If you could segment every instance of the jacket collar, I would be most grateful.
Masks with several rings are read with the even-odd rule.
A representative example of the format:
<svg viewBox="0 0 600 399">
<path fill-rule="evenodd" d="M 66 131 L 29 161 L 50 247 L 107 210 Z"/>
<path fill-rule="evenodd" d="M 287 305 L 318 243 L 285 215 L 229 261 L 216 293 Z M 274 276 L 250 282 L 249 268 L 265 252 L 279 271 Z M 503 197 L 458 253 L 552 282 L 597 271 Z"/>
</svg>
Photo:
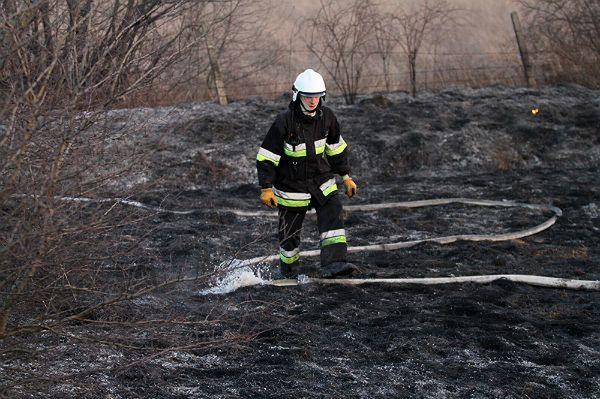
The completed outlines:
<svg viewBox="0 0 600 399">
<path fill-rule="evenodd" d="M 317 120 L 322 118 L 323 114 L 322 107 L 322 103 L 320 102 L 316 109 L 316 113 L 315 116 L 311 116 L 307 115 L 303 112 L 299 103 L 299 99 L 296 101 L 291 101 L 287 107 L 294 113 L 294 118 L 298 118 L 302 121 L 312 121 Z"/>
</svg>

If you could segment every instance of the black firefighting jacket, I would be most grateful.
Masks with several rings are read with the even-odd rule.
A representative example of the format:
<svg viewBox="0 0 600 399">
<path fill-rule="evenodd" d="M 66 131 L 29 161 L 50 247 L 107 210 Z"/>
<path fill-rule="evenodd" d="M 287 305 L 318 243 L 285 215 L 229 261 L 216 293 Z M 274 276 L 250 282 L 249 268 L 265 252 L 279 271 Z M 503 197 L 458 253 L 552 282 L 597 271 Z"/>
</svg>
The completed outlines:
<svg viewBox="0 0 600 399">
<path fill-rule="evenodd" d="M 279 114 L 266 135 L 256 157 L 258 177 L 261 188 L 272 187 L 280 206 L 292 208 L 301 208 L 309 206 L 311 199 L 323 205 L 327 197 L 337 190 L 334 174 L 345 175 L 350 173 L 347 145 L 341 136 L 339 124 L 332 110 L 320 104 L 314 117 L 304 115 L 297 101 L 290 103 L 288 110 Z"/>
</svg>

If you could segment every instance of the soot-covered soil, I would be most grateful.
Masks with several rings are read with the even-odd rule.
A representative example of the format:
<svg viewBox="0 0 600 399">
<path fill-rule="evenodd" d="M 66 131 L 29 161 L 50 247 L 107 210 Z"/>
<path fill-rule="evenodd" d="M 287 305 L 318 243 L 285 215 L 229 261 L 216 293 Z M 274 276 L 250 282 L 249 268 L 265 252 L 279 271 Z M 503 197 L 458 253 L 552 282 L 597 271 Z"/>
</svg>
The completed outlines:
<svg viewBox="0 0 600 399">
<path fill-rule="evenodd" d="M 291 287 L 252 285 L 225 293 L 248 276 L 248 270 L 227 271 L 222 264 L 277 252 L 274 214 L 241 216 L 231 210 L 260 211 L 253 157 L 270 122 L 287 104 L 282 100 L 249 99 L 221 108 L 211 103 L 165 109 L 113 111 L 106 120 L 122 127 L 146 121 L 140 145 L 154 134 L 161 137 L 163 148 L 144 165 L 136 179 L 114 182 L 103 196 L 118 196 L 138 180 L 157 184 L 135 200 L 172 210 L 195 210 L 189 214 L 157 212 L 146 222 L 154 232 L 144 244 L 164 269 L 175 268 L 188 274 L 221 272 L 209 281 L 187 284 L 139 299 L 134 305 L 151 317 L 185 317 L 189 324 L 133 333 L 130 342 L 146 344 L 146 352 L 98 342 L 112 337 L 111 326 L 73 325 L 63 337 L 47 333 L 27 338 L 31 349 L 46 348 L 34 357 L 8 357 L 2 372 L 26 368 L 32 377 L 60 378 L 49 386 L 32 384 L 10 388 L 9 397 L 152 398 L 589 398 L 600 397 L 600 292 L 537 287 L 505 281 L 486 284 L 410 285 L 370 284 L 354 286 L 308 284 Z M 476 90 L 456 89 L 421 94 L 415 101 L 403 93 L 362 97 L 357 105 L 349 106 L 334 98 L 328 101 L 339 117 L 343 135 L 352 150 L 353 174 L 359 186 L 358 197 L 343 204 L 365 204 L 459 197 L 554 205 L 564 212 L 555 225 L 537 235 L 501 242 L 457 242 L 444 245 L 429 243 L 395 251 L 351 253 L 350 260 L 362 268 L 362 277 L 429 277 L 504 274 L 527 274 L 600 281 L 600 177 L 597 164 L 600 157 L 600 91 L 567 86 L 533 90 L 496 87 Z M 529 209 L 452 204 L 443 206 L 345 213 L 349 246 L 396 242 L 458 234 L 497 234 L 525 229 L 546 221 L 552 214 Z M 318 248 L 314 216 L 306 217 L 302 250 Z M 264 281 L 273 265 L 261 264 L 254 268 Z M 314 268 L 317 258 L 305 258 L 304 265 Z M 81 333 L 93 341 L 72 338 Z M 182 338 L 174 350 L 172 337 Z M 541 110 L 535 117 L 530 111 L 535 106 Z"/>
</svg>

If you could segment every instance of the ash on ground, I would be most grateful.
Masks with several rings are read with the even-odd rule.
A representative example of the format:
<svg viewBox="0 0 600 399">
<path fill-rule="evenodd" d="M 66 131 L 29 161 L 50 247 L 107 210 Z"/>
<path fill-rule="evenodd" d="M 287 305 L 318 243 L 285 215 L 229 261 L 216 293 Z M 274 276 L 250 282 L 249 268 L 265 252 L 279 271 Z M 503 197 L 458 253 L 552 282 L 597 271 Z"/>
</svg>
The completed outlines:
<svg viewBox="0 0 600 399">
<path fill-rule="evenodd" d="M 218 290 L 224 276 L 223 262 L 276 254 L 276 214 L 260 207 L 254 156 L 273 118 L 287 106 L 287 98 L 272 100 L 253 98 L 222 107 L 212 104 L 192 104 L 169 108 L 124 110 L 106 112 L 104 127 L 139 132 L 120 136 L 111 149 L 161 141 L 161 148 L 135 170 L 136 176 L 112 181 L 96 196 L 117 197 L 140 182 L 149 188 L 133 199 L 150 206 L 193 212 L 178 214 L 148 209 L 147 228 L 154 233 L 143 243 L 158 261 L 152 268 L 208 277 L 159 291 L 127 304 L 142 320 L 169 319 L 174 323 L 143 328 L 127 325 L 82 323 L 65 326 L 58 335 L 50 331 L 2 340 L 0 383 L 10 398 L 489 398 L 600 398 L 600 292 L 535 287 L 504 281 L 487 284 L 451 284 L 438 286 L 375 284 L 344 286 L 305 284 L 292 287 L 275 287 L 264 283 L 275 263 L 268 261 L 252 283 L 253 270 L 243 269 L 247 285 L 226 280 L 232 289 Z M 452 89 L 421 93 L 415 100 L 405 93 L 362 96 L 356 105 L 344 105 L 338 97 L 327 101 L 337 114 L 352 155 L 353 175 L 359 187 L 357 199 L 342 201 L 347 205 L 458 197 L 554 205 L 564 212 L 553 227 L 533 236 L 501 242 L 456 242 L 444 245 L 430 243 L 396 251 L 352 253 L 349 259 L 363 269 L 363 277 L 436 277 L 499 274 L 525 274 L 600 281 L 600 173 L 600 92 L 571 85 L 534 90 L 519 88 Z M 482 207 L 457 204 L 433 207 L 346 213 L 346 228 L 350 247 L 456 234 L 498 234 L 524 229 L 541 223 L 550 216 L 531 209 Z M 315 218 L 309 215 L 304 226 L 302 250 L 318 249 Z M 117 313 L 97 316 L 100 321 L 118 321 Z M 317 258 L 304 258 L 304 267 L 315 267 Z"/>
</svg>

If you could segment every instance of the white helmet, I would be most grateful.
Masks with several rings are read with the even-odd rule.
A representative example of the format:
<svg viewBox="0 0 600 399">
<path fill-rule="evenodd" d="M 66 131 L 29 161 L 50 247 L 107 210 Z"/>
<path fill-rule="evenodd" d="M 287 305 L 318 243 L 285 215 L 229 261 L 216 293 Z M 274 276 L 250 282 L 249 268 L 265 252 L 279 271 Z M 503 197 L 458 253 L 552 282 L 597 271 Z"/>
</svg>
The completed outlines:
<svg viewBox="0 0 600 399">
<path fill-rule="evenodd" d="M 296 101 L 298 94 L 307 96 L 324 97 L 326 94 L 326 90 L 324 80 L 320 74 L 311 69 L 307 69 L 298 75 L 292 87 L 293 95 L 292 101 Z"/>
</svg>

